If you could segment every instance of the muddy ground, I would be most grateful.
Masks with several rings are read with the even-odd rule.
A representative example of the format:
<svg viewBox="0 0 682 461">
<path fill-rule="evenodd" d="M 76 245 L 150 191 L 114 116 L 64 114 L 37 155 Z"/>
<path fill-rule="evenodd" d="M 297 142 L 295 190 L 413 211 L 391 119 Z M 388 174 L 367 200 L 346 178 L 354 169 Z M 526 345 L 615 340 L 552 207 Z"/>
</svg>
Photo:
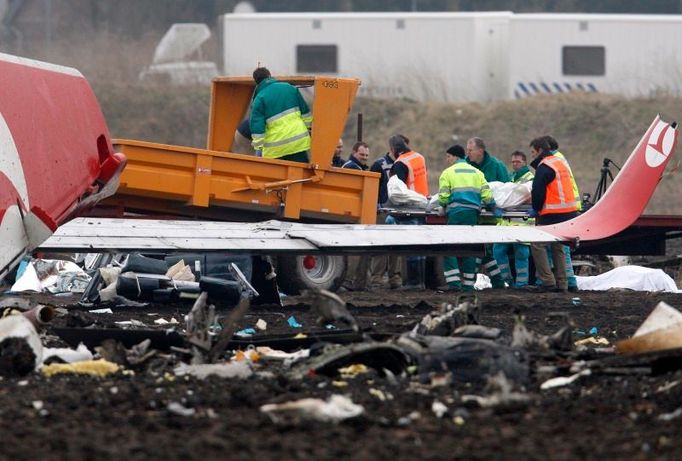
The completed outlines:
<svg viewBox="0 0 682 461">
<path fill-rule="evenodd" d="M 525 392 L 531 397 L 527 404 L 486 410 L 462 403 L 462 394 L 487 395 L 482 385 L 419 383 L 417 377 L 398 378 L 398 384 L 374 372 L 349 379 L 310 376 L 302 380 L 284 379 L 278 364 L 255 365 L 258 370 L 272 371 L 274 375 L 253 377 L 243 381 L 211 377 L 205 380 L 173 376 L 172 369 L 177 361 L 173 354 L 161 353 L 133 374 L 116 374 L 103 378 L 63 375 L 47 378 L 36 372 L 24 378 L 4 378 L 0 383 L 0 454 L 3 459 L 129 459 L 383 459 L 679 459 L 682 446 L 680 419 L 663 420 L 659 416 L 674 413 L 682 404 L 682 371 L 671 371 L 654 376 L 648 374 L 587 376 L 566 387 L 543 391 L 538 386 L 546 378 L 533 374 Z M 612 343 L 631 334 L 660 300 L 682 309 L 681 295 L 616 292 L 553 294 L 531 294 L 505 290 L 491 290 L 478 294 L 482 307 L 480 324 L 502 328 L 510 337 L 516 310 L 525 315 L 528 327 L 543 333 L 554 333 L 564 322 L 552 313 L 567 312 L 574 319 L 576 340 L 595 328 Z M 430 291 L 381 291 L 343 294 L 363 330 L 397 334 L 407 331 L 439 302 L 452 301 L 454 296 Z M 316 422 L 276 424 L 258 410 L 261 405 L 309 397 L 326 398 L 335 393 L 345 394 L 365 409 L 364 415 L 338 424 Z M 290 296 L 284 308 L 253 306 L 241 324 L 252 328 L 258 319 L 266 320 L 269 328 L 257 335 L 321 331 L 307 305 Z M 106 326 L 115 320 L 137 319 L 151 326 L 158 317 L 182 319 L 190 306 L 155 306 L 143 309 L 120 308 L 114 313 L 94 316 Z M 80 309 L 68 298 L 42 299 L 72 312 Z M 449 413 L 439 419 L 431 410 L 434 399 L 446 404 Z M 168 409 L 174 401 L 195 412 L 190 416 L 181 416 Z M 572 359 L 536 358 L 542 364 L 564 364 Z M 286 321 L 293 314 L 303 328 L 293 330 Z M 45 340 L 52 345 L 61 342 L 52 335 Z M 65 326 L 67 317 L 60 317 L 54 325 Z M 381 399 L 370 389 L 381 390 L 387 400 Z M 338 380 L 348 384 L 339 388 Z"/>
</svg>

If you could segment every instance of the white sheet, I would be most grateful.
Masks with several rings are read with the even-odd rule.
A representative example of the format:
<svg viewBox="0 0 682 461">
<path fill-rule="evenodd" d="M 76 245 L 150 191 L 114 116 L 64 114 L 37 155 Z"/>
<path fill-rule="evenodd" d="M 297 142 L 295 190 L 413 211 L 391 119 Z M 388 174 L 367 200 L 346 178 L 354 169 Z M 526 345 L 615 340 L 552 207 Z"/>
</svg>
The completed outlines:
<svg viewBox="0 0 682 461">
<path fill-rule="evenodd" d="M 613 288 L 620 288 L 629 289 L 637 291 L 648 291 L 679 292 L 674 280 L 661 269 L 654 269 L 631 265 L 619 267 L 605 273 L 595 276 L 585 277 L 577 276 L 577 282 L 579 290 L 592 290 L 596 291 L 607 290 Z"/>
</svg>

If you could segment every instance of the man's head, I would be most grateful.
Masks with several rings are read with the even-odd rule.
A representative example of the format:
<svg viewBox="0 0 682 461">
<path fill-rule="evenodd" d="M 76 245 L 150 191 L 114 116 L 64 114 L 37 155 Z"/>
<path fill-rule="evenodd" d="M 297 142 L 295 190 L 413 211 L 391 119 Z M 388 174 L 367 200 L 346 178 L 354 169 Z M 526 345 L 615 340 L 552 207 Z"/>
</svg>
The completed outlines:
<svg viewBox="0 0 682 461">
<path fill-rule="evenodd" d="M 511 157 L 511 162 L 512 170 L 515 172 L 522 168 L 522 167 L 527 165 L 527 159 L 526 154 L 521 151 L 516 151 L 512 152 Z"/>
<path fill-rule="evenodd" d="M 547 140 L 544 136 L 533 139 L 529 144 L 531 157 L 534 159 L 538 156 L 544 154 L 548 154 L 551 149 Z"/>
<path fill-rule="evenodd" d="M 550 135 L 545 135 L 544 137 L 548 144 L 550 151 L 555 151 L 559 149 L 559 147 L 558 143 L 555 138 Z"/>
<path fill-rule="evenodd" d="M 486 148 L 484 141 L 480 138 L 476 137 L 472 137 L 467 142 L 466 153 L 470 161 L 479 164 L 483 161 Z"/>
<path fill-rule="evenodd" d="M 253 72 L 253 78 L 255 82 L 257 85 L 261 83 L 264 80 L 271 77 L 271 74 L 269 70 L 265 67 L 257 67 Z"/>
<path fill-rule="evenodd" d="M 453 145 L 446 150 L 446 161 L 448 165 L 450 165 L 455 162 L 466 157 L 466 153 L 464 148 L 460 145 Z"/>
<path fill-rule="evenodd" d="M 360 164 L 366 165 L 369 158 L 369 149 L 368 145 L 364 142 L 356 142 L 353 146 L 351 155 L 357 159 Z"/>
<path fill-rule="evenodd" d="M 397 134 L 390 137 L 388 142 L 390 151 L 393 155 L 393 156 L 397 158 L 397 156 L 404 152 L 409 151 L 409 149 L 407 146 L 409 143 L 409 139 L 401 134 Z"/>
<path fill-rule="evenodd" d="M 342 139 L 339 139 L 334 151 L 334 157 L 340 157 L 342 156 L 344 144 Z"/>
</svg>

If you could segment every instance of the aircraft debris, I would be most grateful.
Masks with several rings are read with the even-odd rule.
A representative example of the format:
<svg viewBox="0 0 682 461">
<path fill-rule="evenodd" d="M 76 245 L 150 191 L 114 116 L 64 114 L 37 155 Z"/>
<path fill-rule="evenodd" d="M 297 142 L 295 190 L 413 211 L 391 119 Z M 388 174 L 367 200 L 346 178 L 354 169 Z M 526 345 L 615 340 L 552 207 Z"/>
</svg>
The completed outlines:
<svg viewBox="0 0 682 461">
<path fill-rule="evenodd" d="M 324 289 L 315 289 L 313 290 L 308 290 L 307 294 L 311 299 L 311 306 L 318 315 L 317 323 L 322 326 L 330 323 L 339 322 L 345 323 L 355 332 L 359 331 L 359 327 L 356 321 L 346 307 L 346 303 L 337 295 Z"/>
<path fill-rule="evenodd" d="M 274 423 L 289 422 L 294 423 L 298 423 L 310 420 L 324 422 L 338 423 L 350 418 L 354 418 L 364 413 L 364 408 L 360 405 L 355 404 L 349 398 L 342 395 L 334 394 L 326 401 L 319 399 L 309 398 L 288 402 L 276 404 L 267 404 L 260 407 L 260 411 L 268 415 Z"/>
<path fill-rule="evenodd" d="M 190 375 L 203 380 L 209 376 L 215 376 L 223 378 L 229 378 L 246 379 L 253 375 L 253 371 L 248 361 L 234 361 L 234 362 L 207 364 L 193 364 L 189 365 L 181 362 L 174 370 L 174 374 L 178 376 Z"/>
<path fill-rule="evenodd" d="M 54 363 L 45 366 L 40 369 L 41 373 L 48 377 L 49 377 L 59 374 L 83 374 L 102 377 L 118 372 L 121 368 L 116 364 L 103 359 L 91 360 L 64 364 L 58 363 Z"/>
<path fill-rule="evenodd" d="M 587 376 L 591 375 L 591 369 L 585 369 L 581 371 L 570 376 L 557 377 L 549 379 L 541 384 L 540 389 L 545 390 L 568 385 L 574 382 L 579 378 L 583 376 Z"/>
<path fill-rule="evenodd" d="M 616 343 L 616 350 L 620 353 L 629 354 L 646 352 L 661 351 L 669 349 L 682 348 L 682 313 L 663 301 L 659 302 L 651 313 L 631 338 Z"/>
<path fill-rule="evenodd" d="M 492 408 L 503 411 L 507 411 L 527 406 L 531 400 L 529 394 L 513 391 L 514 385 L 512 381 L 508 380 L 504 372 L 500 371 L 495 375 L 489 377 L 486 389 L 489 393 L 489 396 L 466 395 L 462 396 L 462 403 L 474 403 L 483 408 Z"/>
<path fill-rule="evenodd" d="M 534 350 L 547 351 L 551 350 L 564 351 L 570 351 L 573 347 L 573 326 L 569 318 L 567 324 L 552 335 L 540 335 L 531 331 L 525 326 L 524 317 L 518 313 L 515 317 L 515 323 L 513 332 L 512 347 L 522 348 L 528 350 Z"/>
<path fill-rule="evenodd" d="M 451 336 L 458 327 L 474 324 L 478 324 L 478 317 L 480 310 L 480 304 L 476 295 L 461 295 L 457 297 L 455 304 L 442 303 L 439 309 L 428 314 L 416 325 L 412 332 L 414 335 L 426 335 Z M 474 331 L 472 330 L 462 330 L 465 331 Z"/>
<path fill-rule="evenodd" d="M 38 331 L 54 317 L 54 312 L 51 307 L 39 305 L 28 311 L 22 312 L 5 308 L 4 317 L 0 318 L 0 376 L 23 376 L 35 370 L 43 363 L 43 346 L 39 336 Z"/>
</svg>

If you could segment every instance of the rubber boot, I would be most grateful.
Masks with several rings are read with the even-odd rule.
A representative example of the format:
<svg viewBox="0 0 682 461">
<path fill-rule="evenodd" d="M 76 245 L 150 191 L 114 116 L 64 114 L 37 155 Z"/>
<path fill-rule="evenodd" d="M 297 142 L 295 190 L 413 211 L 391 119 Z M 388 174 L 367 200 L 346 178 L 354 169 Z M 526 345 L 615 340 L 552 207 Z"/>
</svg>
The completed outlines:
<svg viewBox="0 0 682 461">
<path fill-rule="evenodd" d="M 473 292 L 475 288 L 476 276 L 476 271 L 479 264 L 477 262 L 477 258 L 469 257 L 461 257 L 462 276 L 463 280 L 462 287 L 462 292 Z"/>
<path fill-rule="evenodd" d="M 461 283 L 460 272 L 458 262 L 456 257 L 446 256 L 444 259 L 444 263 L 443 267 L 444 271 L 444 276 L 447 286 L 447 288 L 451 290 L 454 289 L 456 290 L 461 289 Z"/>
<path fill-rule="evenodd" d="M 508 252 L 510 248 L 511 244 L 501 243 L 503 244 L 493 244 L 493 255 L 499 269 L 503 281 L 509 284 L 513 284 L 513 279 L 510 267 Z"/>
<path fill-rule="evenodd" d="M 523 288 L 529 284 L 529 261 L 530 249 L 529 245 L 523 244 L 514 244 L 516 274 L 516 282 L 514 286 L 517 288 Z"/>
<path fill-rule="evenodd" d="M 566 270 L 568 290 L 572 292 L 578 291 L 577 280 L 573 268 L 570 247 L 565 245 L 563 248 L 564 256 L 565 254 Z"/>
<path fill-rule="evenodd" d="M 483 258 L 483 266 L 485 270 L 491 281 L 492 287 L 496 289 L 506 287 L 505 283 L 501 275 L 500 269 L 498 268 L 497 263 L 494 258 L 490 257 Z"/>
</svg>

